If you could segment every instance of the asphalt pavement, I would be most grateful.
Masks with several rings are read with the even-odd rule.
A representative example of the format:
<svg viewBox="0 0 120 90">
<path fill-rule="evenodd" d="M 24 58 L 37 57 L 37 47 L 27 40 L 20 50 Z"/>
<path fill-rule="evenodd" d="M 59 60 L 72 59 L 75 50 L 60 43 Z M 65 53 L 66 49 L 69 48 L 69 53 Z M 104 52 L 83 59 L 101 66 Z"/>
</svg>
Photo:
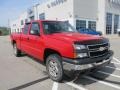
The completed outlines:
<svg viewBox="0 0 120 90">
<path fill-rule="evenodd" d="M 114 38 L 110 38 L 111 45 L 111 49 L 115 52 L 114 57 L 112 61 L 109 65 L 105 67 L 100 69 L 99 71 L 92 73 L 89 75 L 81 75 L 75 79 L 74 80 L 70 80 L 70 79 L 66 77 L 66 79 L 61 83 L 54 82 L 50 79 L 49 78 L 46 72 L 45 66 L 36 60 L 26 55 L 25 55 L 21 57 L 15 57 L 13 53 L 12 47 L 10 43 L 10 39 L 9 36 L 0 36 L 0 90 L 120 90 L 120 37 Z"/>
</svg>

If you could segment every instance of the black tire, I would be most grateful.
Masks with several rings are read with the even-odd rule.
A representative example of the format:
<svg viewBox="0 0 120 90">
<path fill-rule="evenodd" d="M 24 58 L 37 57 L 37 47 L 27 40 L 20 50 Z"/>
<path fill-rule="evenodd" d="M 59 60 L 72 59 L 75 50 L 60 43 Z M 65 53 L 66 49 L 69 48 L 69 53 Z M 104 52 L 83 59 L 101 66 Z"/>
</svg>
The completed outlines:
<svg viewBox="0 0 120 90">
<path fill-rule="evenodd" d="M 53 54 L 47 57 L 46 65 L 46 69 L 50 78 L 54 81 L 59 82 L 61 82 L 64 76 L 63 71 L 62 61 L 60 56 L 56 54 Z M 53 64 L 53 65 L 52 66 L 52 64 Z M 53 76 L 53 74 L 54 74 L 54 75 Z"/>
<path fill-rule="evenodd" d="M 21 50 L 18 49 L 16 44 L 13 44 L 13 48 L 14 54 L 16 57 L 20 57 L 21 55 Z"/>
</svg>

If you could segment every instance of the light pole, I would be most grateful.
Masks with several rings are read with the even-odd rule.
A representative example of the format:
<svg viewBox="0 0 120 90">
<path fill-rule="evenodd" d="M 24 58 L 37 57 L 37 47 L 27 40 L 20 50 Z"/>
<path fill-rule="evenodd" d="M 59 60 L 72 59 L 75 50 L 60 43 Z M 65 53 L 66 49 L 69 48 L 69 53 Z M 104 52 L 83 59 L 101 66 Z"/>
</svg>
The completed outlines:
<svg viewBox="0 0 120 90">
<path fill-rule="evenodd" d="M 7 29 L 9 32 L 9 36 L 11 33 L 10 22 L 9 18 L 8 20 L 8 25 Z"/>
</svg>

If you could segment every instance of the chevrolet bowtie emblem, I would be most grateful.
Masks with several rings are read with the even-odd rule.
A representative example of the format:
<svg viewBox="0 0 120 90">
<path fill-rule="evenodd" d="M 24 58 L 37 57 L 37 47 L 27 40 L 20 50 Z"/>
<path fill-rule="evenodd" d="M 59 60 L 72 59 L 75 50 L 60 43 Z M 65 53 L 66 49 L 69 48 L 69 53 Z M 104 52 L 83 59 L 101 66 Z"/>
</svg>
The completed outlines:
<svg viewBox="0 0 120 90">
<path fill-rule="evenodd" d="M 103 47 L 100 47 L 99 50 L 101 51 L 103 51 L 107 48 Z"/>
</svg>

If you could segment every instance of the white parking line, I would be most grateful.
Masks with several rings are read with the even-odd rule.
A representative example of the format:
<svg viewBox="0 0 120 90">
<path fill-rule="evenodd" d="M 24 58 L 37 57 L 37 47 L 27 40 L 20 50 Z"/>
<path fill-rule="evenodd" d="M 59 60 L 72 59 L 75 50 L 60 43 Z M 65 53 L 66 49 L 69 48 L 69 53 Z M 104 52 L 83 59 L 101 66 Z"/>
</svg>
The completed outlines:
<svg viewBox="0 0 120 90">
<path fill-rule="evenodd" d="M 89 90 L 83 87 L 78 85 L 71 82 L 67 82 L 69 83 L 64 83 L 75 88 L 81 90 Z"/>
<path fill-rule="evenodd" d="M 52 89 L 53 90 L 58 90 L 58 83 L 56 82 L 54 82 Z"/>
<path fill-rule="evenodd" d="M 102 84 L 106 85 L 113 88 L 118 89 L 120 90 L 120 87 L 114 84 L 103 81 L 99 80 L 96 79 L 88 76 L 82 76 L 85 78 L 90 80 L 95 81 Z"/>
<path fill-rule="evenodd" d="M 100 73 L 105 74 L 111 76 L 118 78 L 120 78 L 120 76 L 109 73 L 101 71 L 97 71 Z"/>
<path fill-rule="evenodd" d="M 120 63 L 120 60 L 116 59 L 118 58 L 113 57 L 113 59 Z"/>
<path fill-rule="evenodd" d="M 117 70 L 120 70 L 120 69 L 115 67 L 105 66 L 105 67 Z"/>
<path fill-rule="evenodd" d="M 113 64 L 115 64 L 120 65 L 120 63 L 114 62 L 110 62 Z"/>
</svg>

